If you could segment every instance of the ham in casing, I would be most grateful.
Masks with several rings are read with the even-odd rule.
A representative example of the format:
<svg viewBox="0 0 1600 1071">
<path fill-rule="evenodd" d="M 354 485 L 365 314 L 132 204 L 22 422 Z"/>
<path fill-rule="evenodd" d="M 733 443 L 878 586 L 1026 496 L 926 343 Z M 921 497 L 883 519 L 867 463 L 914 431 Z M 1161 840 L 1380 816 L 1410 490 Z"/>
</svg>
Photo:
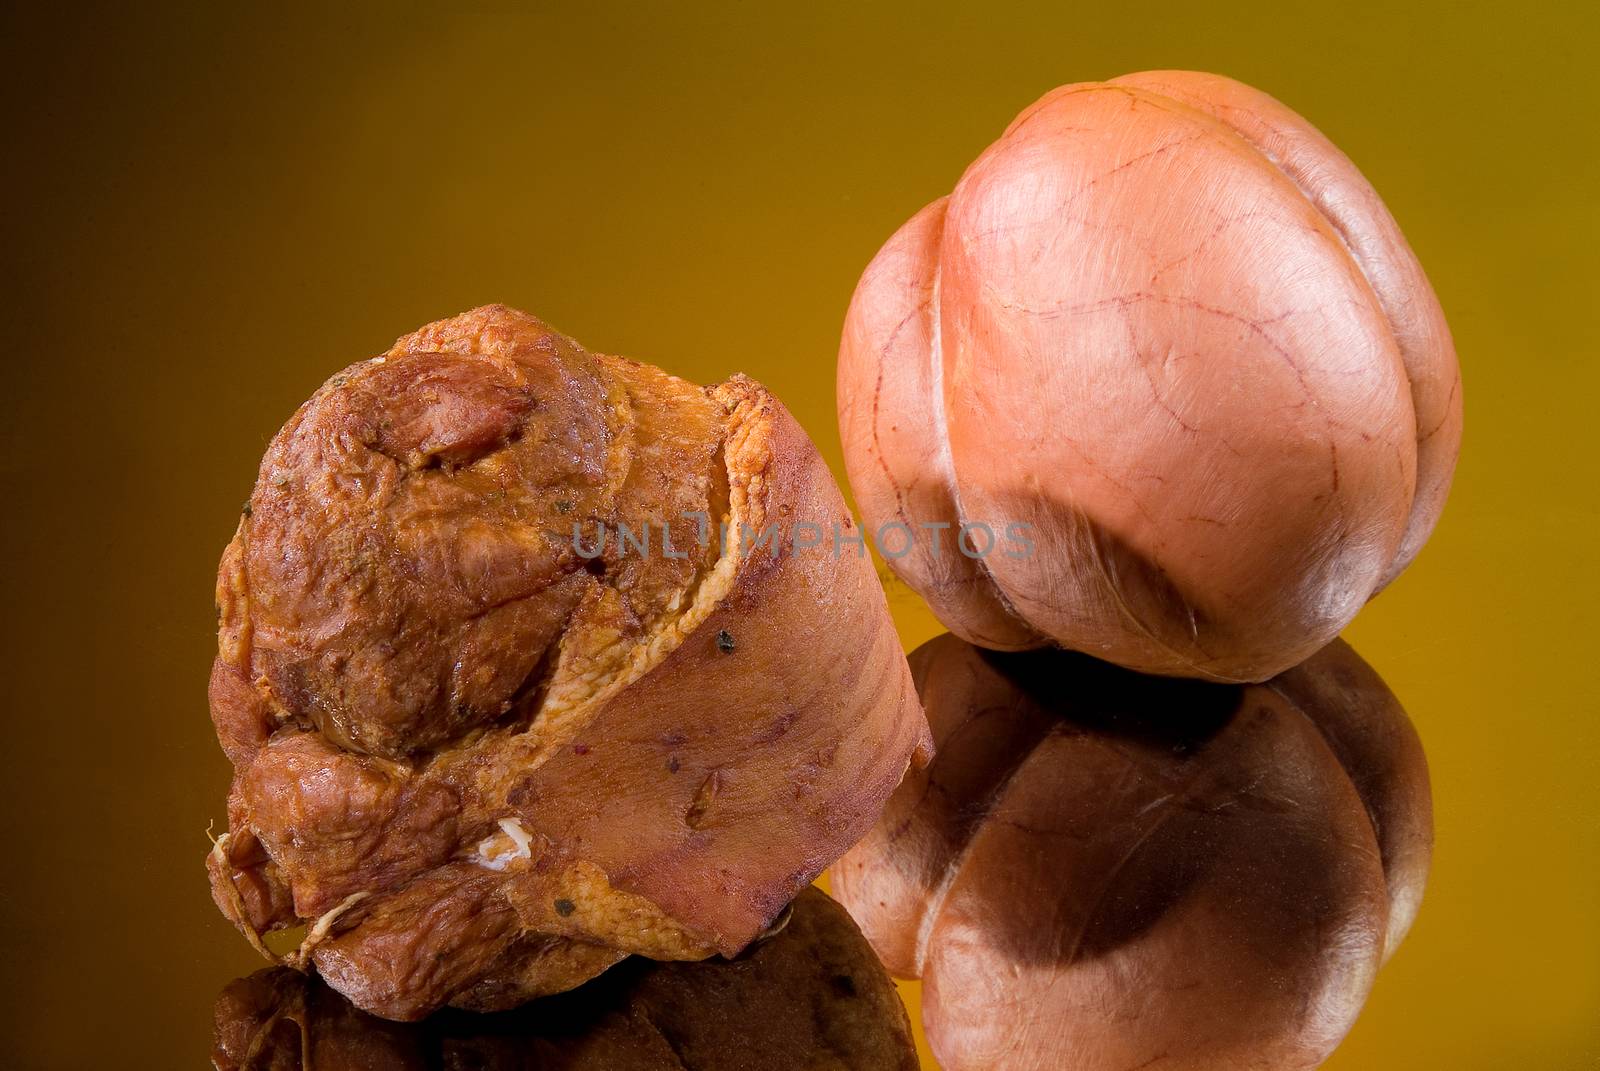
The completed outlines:
<svg viewBox="0 0 1600 1071">
<path fill-rule="evenodd" d="M 1223 680 L 1264 680 L 1323 648 L 1417 554 L 1441 513 L 1460 443 L 1460 379 L 1448 327 L 1425 275 L 1383 202 L 1347 158 L 1305 120 L 1263 93 L 1217 75 L 1156 72 L 1058 88 L 1027 109 L 967 170 L 952 193 L 919 212 L 882 249 L 860 280 L 846 321 L 838 371 L 839 414 L 850 482 L 870 528 L 901 522 L 921 534 L 915 548 L 889 563 L 958 635 L 996 650 L 1059 644 L 1145 672 Z M 990 554 L 963 553 L 952 536 L 965 524 L 970 551 L 1017 525 L 1032 547 L 996 538 Z"/>
</svg>

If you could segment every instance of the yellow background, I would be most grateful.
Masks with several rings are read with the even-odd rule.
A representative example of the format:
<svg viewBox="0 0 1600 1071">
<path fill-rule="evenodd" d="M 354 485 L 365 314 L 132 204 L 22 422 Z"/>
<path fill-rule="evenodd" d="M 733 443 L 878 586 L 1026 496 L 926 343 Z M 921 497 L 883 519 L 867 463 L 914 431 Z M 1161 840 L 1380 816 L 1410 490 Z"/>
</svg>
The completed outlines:
<svg viewBox="0 0 1600 1071">
<path fill-rule="evenodd" d="M 213 570 L 268 437 L 322 378 L 422 322 L 494 299 L 529 308 L 595 348 L 630 354 L 702 382 L 748 371 L 785 399 L 839 472 L 832 383 L 837 332 L 857 274 L 890 231 L 952 181 L 1015 112 L 1055 84 L 1156 67 L 1215 69 L 1263 87 L 1312 119 L 1353 157 L 1384 195 L 1431 274 L 1455 330 L 1466 380 L 1466 444 L 1449 510 L 1420 562 L 1361 616 L 1349 635 L 1410 708 L 1429 750 L 1437 802 L 1438 852 L 1424 910 L 1332 1069 L 1594 1068 L 1600 1059 L 1600 699 L 1597 687 L 1597 203 L 1594 5 L 1031 4 L 806 5 L 804 16 L 739 5 L 711 9 L 290 12 L 154 11 L 5 14 L 4 383 L 0 446 L 5 677 L 3 1034 L 22 1067 L 199 1066 L 216 989 L 258 962 L 209 905 L 201 873 L 207 820 L 220 817 L 227 773 L 205 717 Z M 892 599 L 908 647 L 937 628 L 902 588 Z"/>
</svg>

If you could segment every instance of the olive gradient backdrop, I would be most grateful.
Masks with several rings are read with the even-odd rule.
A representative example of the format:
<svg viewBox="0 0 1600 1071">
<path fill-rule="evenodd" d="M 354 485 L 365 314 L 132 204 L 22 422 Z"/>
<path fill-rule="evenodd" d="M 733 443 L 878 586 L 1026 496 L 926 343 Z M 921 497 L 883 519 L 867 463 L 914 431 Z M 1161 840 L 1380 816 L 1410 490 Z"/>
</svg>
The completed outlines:
<svg viewBox="0 0 1600 1071">
<path fill-rule="evenodd" d="M 429 11 L 30 11 L 11 4 L 3 15 L 5 346 L 0 461 L 5 661 L 3 1036 L 9 1068 L 202 1066 L 215 991 L 259 962 L 210 905 L 201 872 L 207 820 L 220 819 L 228 772 L 206 718 L 213 571 L 268 437 L 325 376 L 425 321 L 495 299 L 533 310 L 590 346 L 645 359 L 700 382 L 748 371 L 781 395 L 839 469 L 832 376 L 838 331 L 856 277 L 885 237 L 951 182 L 1018 110 L 1055 84 L 1156 67 L 1215 69 L 1263 87 L 1318 123 L 1378 185 L 1427 267 L 1453 324 L 1466 376 L 1467 442 L 1449 511 L 1417 565 L 1363 613 L 1348 635 L 1400 695 L 1421 729 L 1435 778 L 1439 848 L 1424 910 L 1332 1069 L 1578 1069 L 1600 1062 L 1600 707 L 1596 683 L 1597 241 L 1594 5 L 1341 3 L 1298 13 L 1288 4 L 922 4 L 876 10 L 812 4 L 804 16 L 749 8 Z M 908 648 L 939 629 L 900 587 L 891 597 Z"/>
</svg>

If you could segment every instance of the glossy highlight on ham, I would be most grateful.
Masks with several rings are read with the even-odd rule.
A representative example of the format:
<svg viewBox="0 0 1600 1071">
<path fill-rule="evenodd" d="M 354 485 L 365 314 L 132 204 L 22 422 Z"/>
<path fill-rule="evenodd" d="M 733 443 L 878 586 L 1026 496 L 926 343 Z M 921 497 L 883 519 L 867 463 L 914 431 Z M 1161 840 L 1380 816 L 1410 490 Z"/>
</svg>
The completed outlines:
<svg viewBox="0 0 1600 1071">
<path fill-rule="evenodd" d="M 1024 111 L 966 171 L 951 194 L 928 205 L 888 241 L 864 273 L 850 306 L 839 354 L 838 404 L 848 475 L 868 528 L 899 520 L 924 534 L 914 551 L 889 563 L 959 636 L 997 650 L 1057 644 L 1145 672 L 1228 681 L 1262 681 L 1318 651 L 1417 555 L 1442 511 L 1459 447 L 1462 393 L 1450 332 L 1424 272 L 1383 202 L 1351 162 L 1308 122 L 1262 92 L 1217 75 L 1167 70 L 1057 88 Z M 1028 525 L 1035 553 L 963 556 L 946 536 L 938 554 L 926 524 Z"/>
<path fill-rule="evenodd" d="M 494 1010 L 577 985 L 630 954 L 674 961 L 735 954 L 868 827 L 928 735 L 877 579 L 866 559 L 724 547 L 702 536 L 706 518 L 762 529 L 792 516 L 849 524 L 839 492 L 809 439 L 774 397 L 743 376 L 703 389 L 644 364 L 591 352 L 526 313 L 492 305 L 425 327 L 329 379 L 274 438 L 218 575 L 219 647 L 210 689 L 212 719 L 234 770 L 228 828 L 207 860 L 215 901 L 245 936 L 273 959 L 265 934 L 304 926 L 288 964 L 315 970 L 363 1011 L 414 1020 L 443 1005 Z M 578 554 L 573 532 L 667 524 L 677 555 L 632 553 L 614 541 L 598 559 Z"/>
</svg>

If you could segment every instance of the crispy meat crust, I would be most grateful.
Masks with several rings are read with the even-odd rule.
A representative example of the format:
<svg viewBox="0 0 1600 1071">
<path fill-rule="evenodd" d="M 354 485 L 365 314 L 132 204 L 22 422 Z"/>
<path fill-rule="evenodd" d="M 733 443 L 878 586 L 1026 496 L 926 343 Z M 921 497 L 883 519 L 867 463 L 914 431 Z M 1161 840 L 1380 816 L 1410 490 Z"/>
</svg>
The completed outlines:
<svg viewBox="0 0 1600 1071">
<path fill-rule="evenodd" d="M 215 900 L 249 938 L 304 923 L 308 933 L 290 962 L 314 965 L 357 1006 L 394 1019 L 414 1019 L 445 1003 L 492 1009 L 574 986 L 629 953 L 680 960 L 738 951 L 808 882 L 865 831 L 927 734 L 874 572 L 863 558 L 793 548 L 794 521 L 849 524 L 838 491 L 810 441 L 774 397 L 746 378 L 702 389 L 632 361 L 590 353 L 529 315 L 494 305 L 425 328 L 328 380 L 274 439 L 219 574 L 220 642 L 209 695 L 219 738 L 235 769 L 227 832 L 208 859 Z M 741 523 L 756 532 L 780 523 L 775 555 L 739 540 Z"/>
</svg>

